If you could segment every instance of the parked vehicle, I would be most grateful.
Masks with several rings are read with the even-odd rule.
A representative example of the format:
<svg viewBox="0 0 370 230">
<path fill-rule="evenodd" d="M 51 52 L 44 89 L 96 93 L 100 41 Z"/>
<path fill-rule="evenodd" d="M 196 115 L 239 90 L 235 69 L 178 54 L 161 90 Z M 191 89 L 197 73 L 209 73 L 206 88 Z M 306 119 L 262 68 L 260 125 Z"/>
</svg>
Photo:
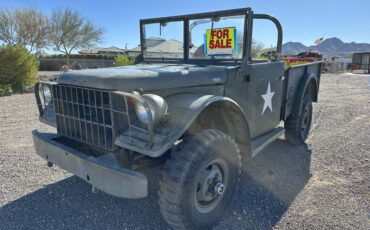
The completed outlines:
<svg viewBox="0 0 370 230">
<path fill-rule="evenodd" d="M 255 20 L 269 20 L 275 24 L 278 32 L 277 52 L 281 54 L 282 42 L 282 28 L 278 20 L 267 14 L 256 14 L 249 8 L 140 20 L 142 54 L 135 66 L 73 71 L 64 73 L 55 83 L 41 82 L 36 84 L 36 99 L 40 114 L 40 121 L 56 127 L 57 133 L 43 133 L 33 130 L 33 137 L 36 153 L 47 160 L 49 166 L 56 164 L 90 183 L 94 188 L 115 196 L 132 199 L 143 198 L 148 195 L 148 179 L 143 173 L 135 170 L 138 166 L 143 167 L 155 164 L 163 164 L 162 177 L 159 183 L 159 209 L 167 223 L 174 229 L 200 229 L 212 226 L 222 218 L 234 196 L 243 167 L 268 145 L 284 133 L 289 144 L 299 145 L 304 143 L 310 130 L 312 118 L 312 103 L 318 100 L 321 62 L 295 66 L 285 70 L 281 55 L 275 55 L 272 60 L 253 60 L 250 56 L 251 51 L 252 25 Z M 149 37 L 157 34 L 166 40 L 155 48 L 148 49 L 145 42 Z M 115 161 L 107 161 L 108 156 L 114 156 Z"/>
<path fill-rule="evenodd" d="M 302 52 L 300 53 L 296 56 L 290 56 L 282 58 L 285 60 L 287 66 L 293 66 L 293 65 L 309 63 L 314 62 L 321 62 L 322 60 L 322 54 L 319 53 L 314 51 L 305 51 L 307 52 Z"/>
<path fill-rule="evenodd" d="M 322 58 L 322 54 L 321 54 L 318 52 L 309 50 L 309 51 L 299 53 L 297 56 L 299 58 L 316 58 L 316 60 L 321 60 Z"/>
</svg>

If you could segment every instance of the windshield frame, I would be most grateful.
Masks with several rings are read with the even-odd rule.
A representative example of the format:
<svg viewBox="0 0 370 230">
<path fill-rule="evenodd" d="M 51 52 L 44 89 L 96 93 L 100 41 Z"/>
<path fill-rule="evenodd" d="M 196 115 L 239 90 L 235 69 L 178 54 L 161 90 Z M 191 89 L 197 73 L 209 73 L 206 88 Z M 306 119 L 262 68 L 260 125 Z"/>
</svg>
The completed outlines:
<svg viewBox="0 0 370 230">
<path fill-rule="evenodd" d="M 251 8 L 242 8 L 240 9 L 226 10 L 220 11 L 203 13 L 184 15 L 176 16 L 145 19 L 140 20 L 140 27 L 141 53 L 143 61 L 158 61 L 162 62 L 166 61 L 199 62 L 228 62 L 237 63 L 241 62 L 244 57 L 248 57 L 250 47 L 249 43 L 251 34 L 251 26 L 253 11 L 252 13 Z M 190 31 L 189 26 L 190 20 L 204 19 L 211 18 L 221 17 L 238 16 L 244 16 L 244 27 L 243 46 L 242 57 L 237 59 L 232 59 L 228 58 L 222 59 L 223 58 L 215 59 L 193 58 L 189 58 L 190 50 Z M 150 24 L 157 23 L 161 23 L 178 22 L 183 21 L 183 37 L 184 45 L 183 58 L 167 58 L 163 57 L 153 58 L 145 57 L 144 53 L 146 45 L 145 42 L 145 25 Z"/>
</svg>

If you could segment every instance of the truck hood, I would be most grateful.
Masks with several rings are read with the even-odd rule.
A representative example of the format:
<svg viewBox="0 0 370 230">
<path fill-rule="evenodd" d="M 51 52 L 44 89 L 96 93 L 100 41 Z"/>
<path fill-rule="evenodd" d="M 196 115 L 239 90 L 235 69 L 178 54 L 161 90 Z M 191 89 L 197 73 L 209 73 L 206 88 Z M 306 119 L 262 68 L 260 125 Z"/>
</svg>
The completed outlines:
<svg viewBox="0 0 370 230">
<path fill-rule="evenodd" d="M 110 90 L 127 91 L 133 91 L 141 88 L 146 91 L 183 87 L 197 86 L 217 84 L 222 84 L 226 82 L 227 78 L 227 67 L 213 66 L 202 67 L 193 65 L 177 64 L 141 64 L 133 66 L 105 68 L 82 70 L 78 70 L 64 73 L 58 78 L 57 83 L 86 87 Z"/>
</svg>

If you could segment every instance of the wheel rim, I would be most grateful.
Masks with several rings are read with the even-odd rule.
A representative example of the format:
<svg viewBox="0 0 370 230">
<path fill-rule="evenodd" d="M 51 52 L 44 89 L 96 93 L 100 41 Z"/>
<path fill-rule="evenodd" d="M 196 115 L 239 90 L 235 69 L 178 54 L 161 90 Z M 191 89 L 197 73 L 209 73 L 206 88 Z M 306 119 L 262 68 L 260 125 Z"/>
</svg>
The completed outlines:
<svg viewBox="0 0 370 230">
<path fill-rule="evenodd" d="M 301 125 L 301 132 L 304 138 L 306 138 L 308 136 L 308 132 L 311 124 L 311 118 L 312 120 L 311 113 L 311 112 L 308 104 L 304 108 L 302 116 Z"/>
<path fill-rule="evenodd" d="M 227 165 L 225 161 L 221 159 L 216 159 L 206 165 L 201 171 L 196 181 L 195 189 L 194 194 L 194 201 L 195 207 L 199 212 L 203 213 L 207 213 L 213 210 L 219 203 L 224 194 L 227 189 L 227 179 L 228 169 Z"/>
</svg>

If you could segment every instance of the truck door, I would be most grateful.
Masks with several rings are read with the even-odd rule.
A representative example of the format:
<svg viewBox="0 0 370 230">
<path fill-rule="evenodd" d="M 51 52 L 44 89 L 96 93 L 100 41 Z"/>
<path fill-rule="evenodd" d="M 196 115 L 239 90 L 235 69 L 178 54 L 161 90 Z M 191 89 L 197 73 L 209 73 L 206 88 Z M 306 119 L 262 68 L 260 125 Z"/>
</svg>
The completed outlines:
<svg viewBox="0 0 370 230">
<path fill-rule="evenodd" d="M 249 88 L 248 86 L 249 96 L 248 94 L 249 105 L 254 105 L 250 112 L 253 120 L 252 131 L 254 138 L 269 131 L 279 124 L 282 105 L 282 97 L 284 73 L 284 62 L 280 61 L 276 61 L 279 54 L 275 45 L 281 43 L 281 37 L 278 36 L 278 31 L 276 26 L 272 21 L 263 19 L 258 19 L 258 15 L 254 17 L 253 24 L 251 50 L 250 52 L 251 62 L 248 67 L 249 77 Z"/>
<path fill-rule="evenodd" d="M 275 127 L 280 123 L 280 119 L 282 104 L 282 97 L 284 73 L 284 62 L 269 62 L 267 63 L 262 63 L 250 64 L 249 73 L 250 82 L 249 83 L 249 93 L 248 98 L 250 107 L 252 105 L 251 112 L 253 123 L 251 128 L 254 138 L 269 131 Z"/>
</svg>

